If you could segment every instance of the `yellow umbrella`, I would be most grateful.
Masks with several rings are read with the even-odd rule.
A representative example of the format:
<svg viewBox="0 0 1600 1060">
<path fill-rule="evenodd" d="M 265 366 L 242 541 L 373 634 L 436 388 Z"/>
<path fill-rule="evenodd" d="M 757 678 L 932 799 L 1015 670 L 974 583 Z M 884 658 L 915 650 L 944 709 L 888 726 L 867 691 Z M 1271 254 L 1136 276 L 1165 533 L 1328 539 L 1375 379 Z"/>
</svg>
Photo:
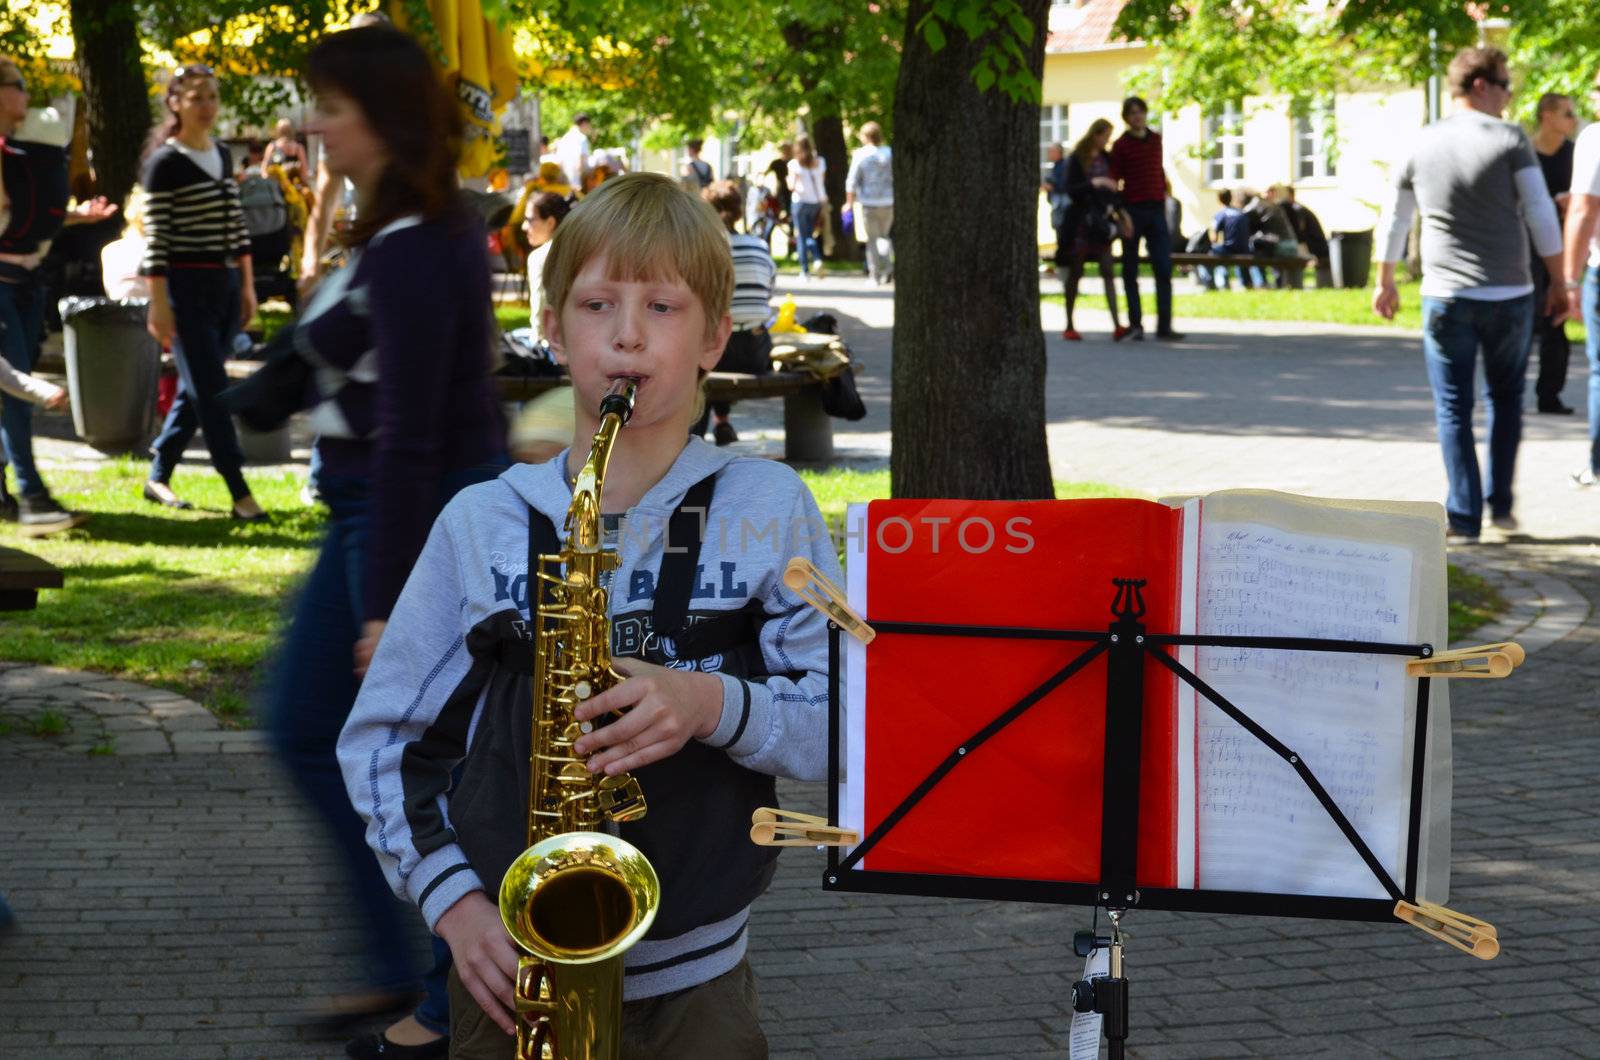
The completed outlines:
<svg viewBox="0 0 1600 1060">
<path fill-rule="evenodd" d="M 498 113 L 517 93 L 517 72 L 510 31 L 502 29 L 484 15 L 481 0 L 427 0 L 441 54 L 443 76 L 463 108 L 466 130 L 460 169 L 464 176 L 482 176 L 489 171 L 497 154 L 494 138 L 499 131 Z M 390 12 L 396 24 L 409 29 L 404 0 L 391 0 Z"/>
</svg>

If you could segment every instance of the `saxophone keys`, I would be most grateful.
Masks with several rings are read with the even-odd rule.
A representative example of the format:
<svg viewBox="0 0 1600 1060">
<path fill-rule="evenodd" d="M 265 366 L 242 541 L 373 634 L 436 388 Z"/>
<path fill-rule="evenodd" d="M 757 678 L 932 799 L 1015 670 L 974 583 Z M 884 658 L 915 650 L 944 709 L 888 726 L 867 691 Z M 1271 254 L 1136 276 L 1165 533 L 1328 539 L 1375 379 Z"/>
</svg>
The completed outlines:
<svg viewBox="0 0 1600 1060">
<path fill-rule="evenodd" d="M 573 687 L 573 694 L 579 700 L 586 700 L 592 697 L 593 691 L 592 684 L 587 680 L 578 680 Z"/>
<path fill-rule="evenodd" d="M 596 787 L 596 797 L 599 808 L 610 821 L 625 822 L 644 817 L 647 809 L 646 802 L 637 779 L 625 773 L 615 776 L 606 776 L 600 779 Z"/>
</svg>

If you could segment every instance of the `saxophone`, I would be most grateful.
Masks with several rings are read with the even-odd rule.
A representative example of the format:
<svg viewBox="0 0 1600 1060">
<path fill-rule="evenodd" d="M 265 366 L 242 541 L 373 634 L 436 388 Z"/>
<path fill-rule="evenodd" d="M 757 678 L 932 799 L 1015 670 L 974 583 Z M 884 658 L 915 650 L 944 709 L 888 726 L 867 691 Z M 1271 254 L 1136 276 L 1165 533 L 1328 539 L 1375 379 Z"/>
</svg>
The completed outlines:
<svg viewBox="0 0 1600 1060">
<path fill-rule="evenodd" d="M 619 432 L 631 414 L 636 382 L 620 379 L 602 401 L 600 423 L 586 462 L 577 478 L 559 554 L 539 556 L 536 586 L 550 586 L 549 596 L 531 589 L 535 612 L 535 663 L 527 850 L 507 869 L 499 893 L 499 911 L 509 935 L 522 950 L 515 985 L 518 1060 L 605 1060 L 619 1055 L 624 952 L 646 933 L 659 908 L 659 880 L 647 858 L 631 844 L 600 831 L 604 821 L 622 822 L 642 818 L 647 807 L 637 780 L 630 775 L 591 775 L 572 745 L 591 725 L 574 720 L 575 705 L 622 680 L 611 666 L 607 591 L 601 580 L 620 563 L 616 552 L 602 546 L 601 497 L 609 456 Z"/>
</svg>

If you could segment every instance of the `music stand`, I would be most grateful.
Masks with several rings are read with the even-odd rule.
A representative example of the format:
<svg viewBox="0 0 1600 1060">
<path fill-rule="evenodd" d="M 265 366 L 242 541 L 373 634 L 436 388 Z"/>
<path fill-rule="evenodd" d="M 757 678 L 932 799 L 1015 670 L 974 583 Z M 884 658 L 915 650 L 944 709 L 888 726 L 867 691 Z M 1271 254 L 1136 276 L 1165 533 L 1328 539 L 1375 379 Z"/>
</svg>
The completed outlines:
<svg viewBox="0 0 1600 1060">
<path fill-rule="evenodd" d="M 1144 623 L 1143 579 L 1115 578 L 1111 623 L 1104 631 L 876 621 L 856 617 L 835 588 L 824 586 L 832 601 L 805 597 L 828 614 L 830 687 L 828 827 L 800 833 L 829 844 L 824 890 L 1088 905 L 1106 908 L 1113 928 L 1109 938 L 1081 932 L 1074 941 L 1081 957 L 1097 944 L 1110 947 L 1110 977 L 1075 985 L 1075 1008 L 1107 1015 L 1104 1028 L 1112 1060 L 1120 1059 L 1128 1027 L 1128 990 L 1122 962 L 1121 918 L 1132 908 L 1277 915 L 1383 922 L 1398 916 L 1461 949 L 1487 959 L 1499 951 L 1492 926 L 1417 899 L 1427 745 L 1428 689 L 1431 676 L 1492 676 L 1486 673 L 1463 674 L 1459 658 L 1477 658 L 1488 648 L 1449 653 L 1450 663 L 1430 662 L 1436 654 L 1432 645 L 1289 637 L 1251 637 L 1148 633 Z M 1386 899 L 1137 886 L 1136 878 L 1145 656 L 1149 655 L 1289 764 L 1384 888 Z M 956 876 L 860 869 L 860 862 L 914 807 L 974 751 L 1103 654 L 1107 657 L 1106 721 L 1099 879 L 1098 883 Z M 859 842 L 840 828 L 839 777 L 841 727 L 841 622 L 884 634 L 1044 640 L 1087 645 L 1041 683 L 959 744 Z M 1395 881 L 1301 757 L 1169 654 L 1169 647 L 1200 646 L 1404 656 L 1426 661 L 1407 668 L 1419 678 L 1416 697 L 1404 887 Z M 838 846 L 854 845 L 842 859 Z M 825 839 L 828 832 L 850 839 Z"/>
</svg>

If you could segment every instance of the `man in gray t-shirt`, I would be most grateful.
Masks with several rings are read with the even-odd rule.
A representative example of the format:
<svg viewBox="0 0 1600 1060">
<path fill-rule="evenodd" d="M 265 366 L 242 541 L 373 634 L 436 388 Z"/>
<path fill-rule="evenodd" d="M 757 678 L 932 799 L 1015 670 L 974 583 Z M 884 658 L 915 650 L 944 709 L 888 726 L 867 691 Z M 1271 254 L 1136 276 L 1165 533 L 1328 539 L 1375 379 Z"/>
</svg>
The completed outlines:
<svg viewBox="0 0 1600 1060">
<path fill-rule="evenodd" d="M 1550 312 L 1565 310 L 1560 224 L 1531 145 L 1520 128 L 1499 119 L 1512 94 L 1506 56 L 1497 49 L 1479 47 L 1462 50 L 1446 71 L 1455 112 L 1418 133 L 1413 155 L 1397 173 L 1392 198 L 1380 227 L 1380 274 L 1372 308 L 1390 320 L 1400 306 L 1394 267 L 1404 250 L 1413 215 L 1421 210 L 1422 303 L 1424 348 L 1449 486 L 1446 505 L 1451 543 L 1465 544 L 1478 540 L 1486 501 L 1494 527 L 1514 532 L 1512 480 L 1521 431 L 1522 402 L 1533 313 L 1527 231 L 1551 275 Z M 1489 397 L 1489 440 L 1486 484 L 1481 480 L 1472 431 L 1474 372 L 1480 346 Z"/>
</svg>

